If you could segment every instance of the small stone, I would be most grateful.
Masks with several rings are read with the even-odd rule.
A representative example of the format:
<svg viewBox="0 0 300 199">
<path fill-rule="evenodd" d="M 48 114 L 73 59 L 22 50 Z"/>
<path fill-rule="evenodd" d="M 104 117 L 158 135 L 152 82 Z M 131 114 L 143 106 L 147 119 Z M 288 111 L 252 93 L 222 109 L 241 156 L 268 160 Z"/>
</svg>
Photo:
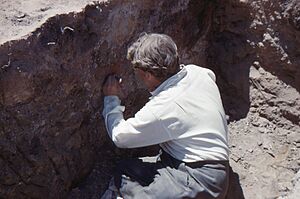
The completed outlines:
<svg viewBox="0 0 300 199">
<path fill-rule="evenodd" d="M 293 186 L 291 182 L 282 182 L 278 184 L 279 186 L 280 191 L 287 191 L 291 190 Z"/>
<path fill-rule="evenodd" d="M 258 125 L 260 124 L 256 122 L 252 122 L 252 125 L 256 127 L 260 126 Z"/>
<path fill-rule="evenodd" d="M 253 64 L 253 65 L 257 66 L 260 66 L 260 63 L 258 61 L 254 61 Z"/>
<path fill-rule="evenodd" d="M 237 162 L 242 159 L 241 158 L 241 157 L 238 156 L 234 154 L 233 154 L 230 156 L 233 161 Z"/>
<path fill-rule="evenodd" d="M 261 47 L 265 47 L 264 46 L 263 42 L 258 42 L 258 47 L 263 48 Z"/>
<path fill-rule="evenodd" d="M 257 144 L 259 145 L 257 146 L 262 146 L 263 142 L 261 141 L 260 140 Z"/>
<path fill-rule="evenodd" d="M 274 158 L 275 158 L 275 156 L 273 152 L 269 151 L 267 151 L 268 154 Z"/>
<path fill-rule="evenodd" d="M 21 14 L 16 16 L 16 18 L 20 19 L 25 17 L 27 15 L 23 13 Z"/>
<path fill-rule="evenodd" d="M 55 45 L 57 43 L 55 42 L 48 42 L 47 45 Z"/>
<path fill-rule="evenodd" d="M 42 8 L 39 10 L 43 12 L 48 10 L 52 7 L 43 7 L 45 8 Z"/>
<path fill-rule="evenodd" d="M 259 127 L 258 130 L 260 133 L 266 133 L 267 131 L 267 129 L 263 127 Z"/>
<path fill-rule="evenodd" d="M 85 81 L 84 86 L 87 90 L 90 90 L 91 88 L 91 84 L 87 82 L 86 83 Z"/>
<path fill-rule="evenodd" d="M 254 112 L 255 113 L 257 109 L 258 108 L 252 107 L 250 107 L 249 111 L 252 112 Z"/>
</svg>

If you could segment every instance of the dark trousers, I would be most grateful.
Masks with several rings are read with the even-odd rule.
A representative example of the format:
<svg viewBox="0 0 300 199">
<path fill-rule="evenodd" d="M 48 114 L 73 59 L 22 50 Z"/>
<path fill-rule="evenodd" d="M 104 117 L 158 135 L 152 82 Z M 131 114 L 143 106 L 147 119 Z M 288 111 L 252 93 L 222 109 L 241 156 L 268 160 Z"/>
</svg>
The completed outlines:
<svg viewBox="0 0 300 199">
<path fill-rule="evenodd" d="M 189 164 L 176 159 L 164 152 L 162 154 L 154 157 L 148 157 L 124 160 L 118 164 L 114 178 L 115 180 L 115 184 L 124 198 L 195 198 L 202 198 L 209 199 L 216 198 L 220 199 L 225 197 L 228 185 L 229 165 L 227 161 L 206 161 Z"/>
</svg>

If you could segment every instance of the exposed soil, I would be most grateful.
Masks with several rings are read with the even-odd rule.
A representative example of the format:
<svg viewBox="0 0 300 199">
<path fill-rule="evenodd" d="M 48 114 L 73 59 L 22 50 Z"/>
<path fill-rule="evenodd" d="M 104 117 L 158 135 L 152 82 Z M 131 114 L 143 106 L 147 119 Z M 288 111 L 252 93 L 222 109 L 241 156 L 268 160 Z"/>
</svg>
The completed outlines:
<svg viewBox="0 0 300 199">
<path fill-rule="evenodd" d="M 125 58 L 127 46 L 142 32 L 162 32 L 171 35 L 178 45 L 183 63 L 194 63 L 215 70 L 229 122 L 230 141 L 231 185 L 227 199 L 267 199 L 271 198 L 298 199 L 300 187 L 300 37 L 300 2 L 296 0 L 283 1 L 261 0 L 225 0 L 217 3 L 213 1 L 179 1 L 163 0 L 127 1 L 115 0 L 99 3 L 92 3 L 81 11 L 84 6 L 91 1 L 86 0 L 74 1 L 52 1 L 30 0 L 28 1 L 1 1 L 0 18 L 0 115 L 0 198 L 98 198 L 104 191 L 111 176 L 116 162 L 125 157 L 155 153 L 156 147 L 133 150 L 116 149 L 107 137 L 101 116 L 102 102 L 101 85 L 106 75 L 112 72 L 118 72 L 127 80 L 124 86 L 125 95 L 123 100 L 127 108 L 126 117 L 133 115 L 147 100 L 147 93 L 135 78 Z"/>
<path fill-rule="evenodd" d="M 18 39 L 23 36 L 24 36 L 33 31 L 40 26 L 49 18 L 58 14 L 63 14 L 75 11 L 81 11 L 88 3 L 92 3 L 92 0 L 81 0 L 77 1 L 67 0 L 49 0 L 45 1 L 39 0 L 16 0 L 12 1 L 8 0 L 1 0 L 0 13 L 0 44 L 14 39 Z"/>
</svg>

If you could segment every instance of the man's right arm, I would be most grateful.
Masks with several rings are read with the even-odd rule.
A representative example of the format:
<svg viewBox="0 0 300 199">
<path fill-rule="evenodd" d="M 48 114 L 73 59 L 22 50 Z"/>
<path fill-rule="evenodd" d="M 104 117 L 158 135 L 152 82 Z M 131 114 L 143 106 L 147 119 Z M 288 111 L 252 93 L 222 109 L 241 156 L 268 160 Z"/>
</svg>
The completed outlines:
<svg viewBox="0 0 300 199">
<path fill-rule="evenodd" d="M 106 96 L 104 99 L 104 105 L 103 116 L 105 120 L 106 128 L 111 139 L 118 147 L 123 148 L 133 148 L 147 146 L 161 143 L 170 140 L 171 138 L 164 126 L 162 125 L 160 120 L 156 118 L 147 104 L 138 112 L 136 113 L 134 117 L 124 120 L 123 115 L 124 107 L 120 105 L 120 101 L 118 97 L 114 96 Z"/>
<path fill-rule="evenodd" d="M 113 140 L 112 132 L 112 128 L 117 125 L 120 121 L 124 120 L 123 113 L 125 109 L 125 107 L 120 105 L 121 101 L 120 100 L 117 96 L 105 96 L 104 99 L 104 108 L 102 114 L 104 118 L 107 131 L 111 139 Z"/>
</svg>

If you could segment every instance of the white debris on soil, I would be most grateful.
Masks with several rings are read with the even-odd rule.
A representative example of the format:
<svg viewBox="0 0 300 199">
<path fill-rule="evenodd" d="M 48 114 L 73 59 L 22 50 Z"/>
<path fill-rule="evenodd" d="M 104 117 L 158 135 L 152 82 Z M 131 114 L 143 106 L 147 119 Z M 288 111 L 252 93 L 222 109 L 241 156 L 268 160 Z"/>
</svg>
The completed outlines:
<svg viewBox="0 0 300 199">
<path fill-rule="evenodd" d="M 9 0 L 0 0 L 1 5 L 0 8 L 0 44 L 6 41 L 13 40 L 21 37 L 26 35 L 31 32 L 37 28 L 42 24 L 49 18 L 57 14 L 63 14 L 71 12 L 78 12 L 82 10 L 88 3 L 92 3 L 94 0 L 80 0 L 76 1 L 68 0 L 50 0 L 46 1 L 40 0 L 24 0 L 26 1 L 18 0 L 11 1 Z"/>
</svg>

